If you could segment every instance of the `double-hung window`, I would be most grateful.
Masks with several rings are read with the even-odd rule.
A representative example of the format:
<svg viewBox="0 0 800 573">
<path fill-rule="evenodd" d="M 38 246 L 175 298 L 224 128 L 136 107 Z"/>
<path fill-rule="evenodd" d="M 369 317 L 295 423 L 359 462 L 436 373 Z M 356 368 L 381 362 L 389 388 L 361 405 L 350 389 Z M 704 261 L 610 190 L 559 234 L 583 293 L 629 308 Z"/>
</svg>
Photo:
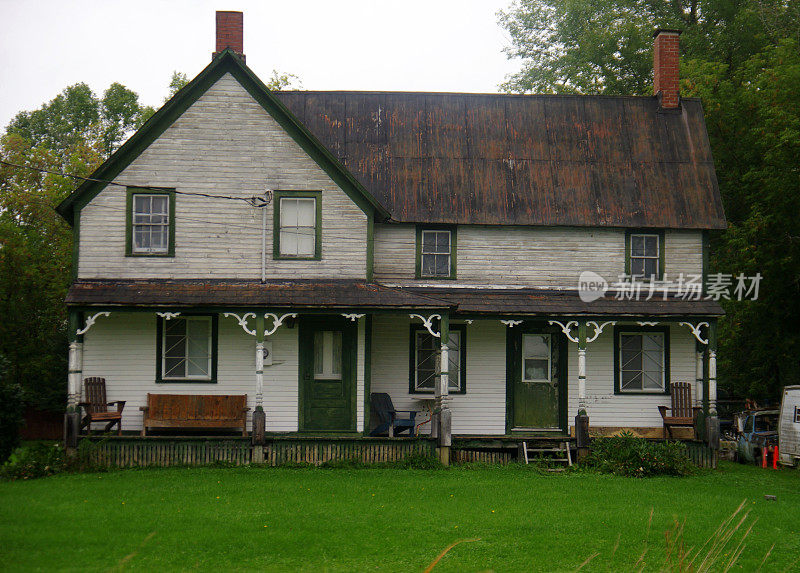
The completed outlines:
<svg viewBox="0 0 800 573">
<path fill-rule="evenodd" d="M 169 319 L 160 319 L 158 328 L 159 344 L 158 382 L 216 382 L 216 317 L 208 316 L 188 316 Z"/>
<path fill-rule="evenodd" d="M 620 393 L 632 392 L 637 393 L 663 393 L 669 391 L 669 344 L 668 329 L 641 330 L 622 327 L 615 330 L 615 367 L 616 391 Z"/>
<path fill-rule="evenodd" d="M 634 278 L 649 280 L 660 280 L 663 275 L 663 259 L 664 238 L 663 233 L 629 232 L 627 236 L 628 243 L 627 247 L 629 252 L 628 263 L 628 274 Z"/>
<path fill-rule="evenodd" d="M 128 235 L 127 254 L 134 256 L 170 256 L 174 254 L 174 191 L 169 190 L 157 191 L 129 188 L 127 213 L 128 229 Z"/>
<path fill-rule="evenodd" d="M 417 278 L 439 278 L 452 279 L 456 277 L 455 267 L 456 263 L 455 256 L 455 229 L 418 229 L 417 234 Z"/>
<path fill-rule="evenodd" d="M 321 194 L 317 192 L 297 192 L 279 191 L 275 193 L 276 204 L 275 211 L 274 258 L 319 259 L 321 255 L 321 230 L 320 219 L 321 211 L 320 206 Z"/>
<path fill-rule="evenodd" d="M 435 392 L 437 380 L 441 372 L 440 338 L 433 337 L 424 327 L 413 326 L 411 332 L 411 358 L 410 389 L 411 393 L 431 393 Z M 465 378 L 466 372 L 465 326 L 455 325 L 450 327 L 448 347 L 448 388 L 450 393 L 464 393 L 466 388 Z"/>
<path fill-rule="evenodd" d="M 522 339 L 522 380 L 525 382 L 550 382 L 552 377 L 551 350 L 551 334 L 523 334 Z"/>
</svg>

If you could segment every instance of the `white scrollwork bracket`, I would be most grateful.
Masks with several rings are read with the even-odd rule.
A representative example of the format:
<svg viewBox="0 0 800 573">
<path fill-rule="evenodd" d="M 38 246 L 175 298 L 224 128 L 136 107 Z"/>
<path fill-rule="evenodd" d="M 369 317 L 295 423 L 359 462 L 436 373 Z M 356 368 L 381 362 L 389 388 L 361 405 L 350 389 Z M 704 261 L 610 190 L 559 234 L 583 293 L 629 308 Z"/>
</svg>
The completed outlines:
<svg viewBox="0 0 800 573">
<path fill-rule="evenodd" d="M 255 336 L 257 332 L 253 329 L 249 329 L 247 325 L 249 318 L 255 318 L 256 314 L 252 312 L 245 313 L 242 317 L 235 313 L 227 312 L 222 315 L 225 317 L 233 317 L 237 319 L 239 324 L 248 335 Z"/>
<path fill-rule="evenodd" d="M 364 318 L 365 314 L 361 314 L 355 313 L 350 314 L 342 313 L 342 316 L 347 319 L 348 319 L 353 322 L 357 322 L 360 318 Z"/>
<path fill-rule="evenodd" d="M 656 321 L 639 321 L 636 323 L 640 326 L 657 326 L 659 323 Z"/>
<path fill-rule="evenodd" d="M 687 326 L 692 332 L 693 336 L 702 344 L 706 346 L 709 342 L 707 338 L 704 339 L 701 334 L 701 328 L 704 326 L 709 327 L 709 322 L 700 322 L 696 325 L 686 322 L 679 322 L 679 325 L 683 326 Z"/>
<path fill-rule="evenodd" d="M 86 333 L 95 323 L 97 319 L 101 316 L 105 316 L 106 317 L 110 316 L 110 312 L 106 311 L 102 311 L 95 314 L 86 318 L 85 326 L 83 328 L 76 331 L 77 335 L 82 335 Z"/>
<path fill-rule="evenodd" d="M 512 328 L 515 326 L 522 324 L 523 320 L 500 320 L 500 322 L 510 328 Z"/>
<path fill-rule="evenodd" d="M 594 333 L 591 338 L 587 338 L 586 342 L 590 343 L 596 340 L 600 335 L 605 327 L 609 325 L 615 325 L 617 321 L 609 321 L 599 324 L 595 321 L 587 321 L 586 325 L 590 325 L 594 328 Z"/>
<path fill-rule="evenodd" d="M 423 321 L 423 326 L 427 329 L 430 334 L 436 338 L 440 337 L 441 333 L 434 331 L 432 327 L 432 323 L 434 319 L 441 319 L 441 316 L 438 314 L 432 314 L 430 317 L 426 318 L 424 316 L 417 314 L 411 314 L 409 315 L 412 319 L 414 318 L 418 318 Z"/>
<path fill-rule="evenodd" d="M 579 341 L 578 337 L 571 335 L 571 330 L 573 326 L 577 327 L 579 323 L 576 321 L 569 321 L 565 324 L 559 321 L 555 320 L 549 320 L 549 325 L 558 325 L 562 331 L 569 340 L 573 342 L 578 343 Z"/>
<path fill-rule="evenodd" d="M 297 313 L 286 313 L 279 317 L 273 313 L 265 313 L 264 318 L 272 318 L 273 324 L 271 328 L 265 329 L 264 334 L 266 336 L 270 336 L 276 332 L 278 328 L 282 325 L 285 319 L 289 317 L 293 318 L 297 318 Z"/>
<path fill-rule="evenodd" d="M 157 316 L 163 318 L 167 321 L 177 317 L 182 313 L 180 312 L 156 312 Z"/>
</svg>

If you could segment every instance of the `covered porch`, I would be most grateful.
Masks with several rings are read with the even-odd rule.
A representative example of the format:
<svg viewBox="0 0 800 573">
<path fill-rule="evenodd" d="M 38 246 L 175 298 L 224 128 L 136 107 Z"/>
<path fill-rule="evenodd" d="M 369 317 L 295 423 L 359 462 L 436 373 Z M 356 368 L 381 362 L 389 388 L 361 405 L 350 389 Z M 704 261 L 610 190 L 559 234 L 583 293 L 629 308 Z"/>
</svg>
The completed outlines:
<svg viewBox="0 0 800 573">
<path fill-rule="evenodd" d="M 455 448 L 485 442 L 486 450 L 511 451 L 510 444 L 525 439 L 561 439 L 575 435 L 575 418 L 581 411 L 588 415 L 592 431 L 603 432 L 626 428 L 654 437 L 661 425 L 658 406 L 669 406 L 671 382 L 692 382 L 693 401 L 712 411 L 716 395 L 714 329 L 718 306 L 710 301 L 629 301 L 612 299 L 583 303 L 575 293 L 526 289 L 458 289 L 398 287 L 351 281 L 210 282 L 178 281 L 87 281 L 74 285 L 69 296 L 71 325 L 69 407 L 76 411 L 85 377 L 105 377 L 109 399 L 126 401 L 121 424 L 125 433 L 141 432 L 148 393 L 247 395 L 247 430 L 256 445 L 281 437 L 380 439 L 368 436 L 377 423 L 370 401 L 371 393 L 389 393 L 396 409 L 417 411 L 415 433 L 435 444 L 444 459 Z M 663 388 L 636 392 L 620 387 L 619 366 L 614 363 L 620 336 L 630 332 L 655 332 L 665 343 Z M 195 376 L 171 379 L 167 336 L 177 336 L 172 327 L 184 320 L 183 337 L 194 320 L 207 322 L 208 345 Z M 186 350 L 185 369 L 194 357 Z"/>
</svg>

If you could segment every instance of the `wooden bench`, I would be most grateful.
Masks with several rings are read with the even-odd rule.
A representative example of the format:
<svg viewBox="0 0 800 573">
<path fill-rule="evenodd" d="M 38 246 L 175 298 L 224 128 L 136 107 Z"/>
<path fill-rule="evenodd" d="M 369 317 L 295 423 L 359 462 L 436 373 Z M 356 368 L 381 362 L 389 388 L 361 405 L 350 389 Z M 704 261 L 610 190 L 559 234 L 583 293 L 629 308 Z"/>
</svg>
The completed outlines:
<svg viewBox="0 0 800 573">
<path fill-rule="evenodd" d="M 672 427 L 694 427 L 697 413 L 703 408 L 696 406 L 692 406 L 692 393 L 691 384 L 687 382 L 671 383 L 670 393 L 671 395 L 671 408 L 664 406 L 657 406 L 662 417 L 664 432 L 664 438 L 672 437 Z M 667 415 L 667 410 L 671 410 L 671 416 Z"/>
<path fill-rule="evenodd" d="M 139 407 L 143 414 L 143 423 L 141 435 L 145 436 L 148 429 L 156 428 L 227 429 L 242 430 L 242 436 L 247 436 L 246 419 L 248 408 L 246 395 L 217 395 L 153 394 L 147 393 L 147 406 Z"/>
</svg>

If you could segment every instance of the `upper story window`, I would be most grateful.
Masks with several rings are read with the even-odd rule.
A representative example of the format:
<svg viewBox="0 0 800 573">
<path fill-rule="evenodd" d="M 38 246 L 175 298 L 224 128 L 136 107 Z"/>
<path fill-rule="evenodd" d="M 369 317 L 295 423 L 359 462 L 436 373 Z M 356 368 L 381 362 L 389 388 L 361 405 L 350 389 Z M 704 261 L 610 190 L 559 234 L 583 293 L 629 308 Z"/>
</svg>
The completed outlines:
<svg viewBox="0 0 800 573">
<path fill-rule="evenodd" d="M 664 232 L 649 232 L 629 231 L 626 235 L 626 244 L 627 258 L 626 271 L 631 277 L 648 280 L 659 280 L 663 278 L 664 254 Z"/>
<path fill-rule="evenodd" d="M 321 259 L 321 192 L 309 192 L 275 191 L 274 244 L 274 258 L 311 259 Z"/>
<path fill-rule="evenodd" d="M 615 329 L 615 376 L 617 393 L 663 393 L 669 391 L 669 338 L 667 329 L 658 327 L 647 329 L 634 328 L 621 326 Z"/>
<path fill-rule="evenodd" d="M 456 237 L 455 228 L 417 228 L 417 278 L 427 278 L 454 279 L 456 275 L 456 261 L 455 256 L 456 248 Z"/>
<path fill-rule="evenodd" d="M 173 190 L 152 190 L 129 188 L 128 193 L 127 218 L 127 239 L 126 254 L 130 256 L 174 256 L 174 199 L 175 195 Z"/>
</svg>

